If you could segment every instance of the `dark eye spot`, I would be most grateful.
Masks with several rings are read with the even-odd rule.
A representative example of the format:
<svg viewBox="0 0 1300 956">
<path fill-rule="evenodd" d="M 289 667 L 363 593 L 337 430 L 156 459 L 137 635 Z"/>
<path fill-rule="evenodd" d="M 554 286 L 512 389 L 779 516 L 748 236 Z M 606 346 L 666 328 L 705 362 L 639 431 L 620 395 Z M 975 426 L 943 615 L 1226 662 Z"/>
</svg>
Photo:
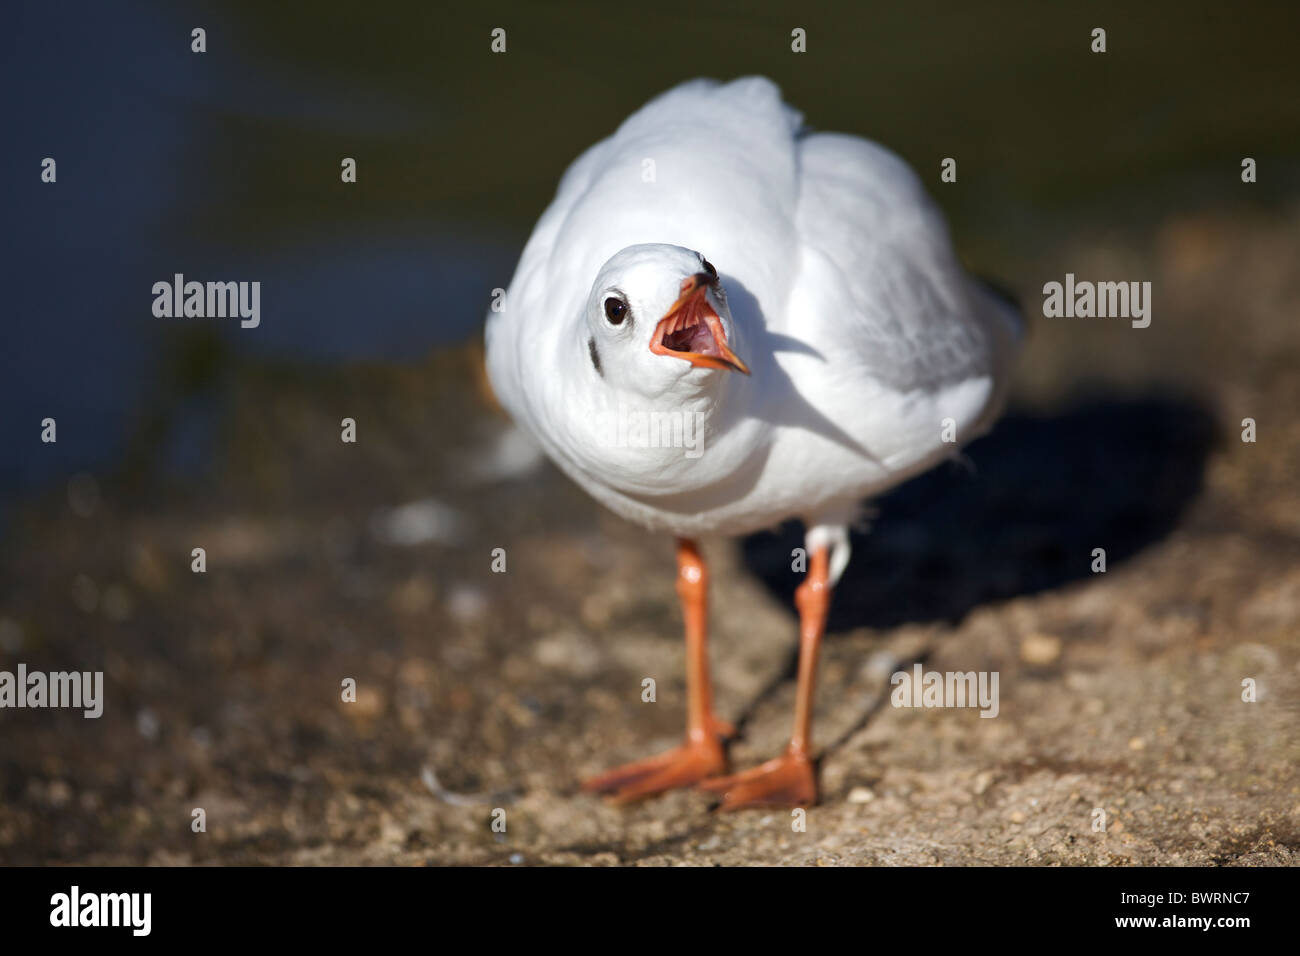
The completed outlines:
<svg viewBox="0 0 1300 956">
<path fill-rule="evenodd" d="M 710 276 L 716 279 L 718 276 L 716 269 L 706 258 L 702 260 L 703 267 Z"/>
<path fill-rule="evenodd" d="M 614 325 L 618 325 L 622 323 L 627 313 L 627 304 L 619 298 L 615 297 L 609 297 L 604 302 L 604 310 L 607 320 Z"/>
<path fill-rule="evenodd" d="M 589 338 L 588 345 L 590 359 L 596 372 L 603 377 L 603 373 L 599 353 L 598 353 L 594 338 Z"/>
</svg>

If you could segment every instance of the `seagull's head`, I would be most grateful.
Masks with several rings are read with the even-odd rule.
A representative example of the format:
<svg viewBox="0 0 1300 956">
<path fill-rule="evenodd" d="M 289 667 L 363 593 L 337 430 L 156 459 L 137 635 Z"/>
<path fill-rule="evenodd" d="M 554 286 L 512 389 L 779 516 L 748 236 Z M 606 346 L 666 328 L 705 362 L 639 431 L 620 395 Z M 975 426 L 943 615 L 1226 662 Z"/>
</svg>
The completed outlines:
<svg viewBox="0 0 1300 956">
<path fill-rule="evenodd" d="M 716 268 L 698 252 L 668 244 L 641 244 L 624 248 L 605 263 L 595 279 L 586 307 L 589 358 L 596 372 L 614 385 L 649 395 L 663 394 L 688 377 L 702 385 L 708 379 L 734 372 L 749 375 L 748 366 L 730 349 L 736 330 Z"/>
</svg>

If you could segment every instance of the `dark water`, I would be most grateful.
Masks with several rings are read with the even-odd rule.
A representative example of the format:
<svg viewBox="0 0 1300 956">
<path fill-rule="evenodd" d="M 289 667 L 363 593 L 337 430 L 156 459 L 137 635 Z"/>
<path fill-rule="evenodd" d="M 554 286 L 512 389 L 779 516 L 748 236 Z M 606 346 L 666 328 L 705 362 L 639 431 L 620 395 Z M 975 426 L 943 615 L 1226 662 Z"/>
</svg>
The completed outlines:
<svg viewBox="0 0 1300 956">
<path fill-rule="evenodd" d="M 373 217 L 366 206 L 365 183 L 378 172 L 347 139 L 400 138 L 426 118 L 384 101 L 339 94 L 288 67 L 254 61 L 221 48 L 234 40 L 232 24 L 210 16 L 179 17 L 171 7 L 127 3 L 62 10 L 52 4 L 23 4 L 4 43 L 7 133 L 4 180 L 9 185 L 4 372 L 0 379 L 0 494 L 32 487 L 54 476 L 114 461 L 157 400 L 170 400 L 174 355 L 192 353 L 187 337 L 222 355 L 265 354 L 307 361 L 410 360 L 429 347 L 473 335 L 493 288 L 509 276 L 519 238 L 497 224 L 467 225 L 433 215 Z M 152 285 L 178 273 L 199 281 L 261 281 L 261 324 L 242 330 L 235 319 L 159 319 L 152 314 Z M 202 456 L 194 437 L 203 431 L 200 401 L 169 444 L 185 463 Z M 339 181 L 340 158 L 360 153 L 359 184 L 345 188 Z M 338 147 L 280 149 L 284 142 L 326 133 Z M 191 53 L 189 30 L 195 22 L 208 23 L 208 54 Z M 48 416 L 58 421 L 58 443 L 40 444 L 40 421 Z M 57 161 L 56 183 L 40 182 L 41 160 L 48 155 Z M 314 196 L 313 209 L 290 207 Z"/>
<path fill-rule="evenodd" d="M 186 368 L 264 358 L 319 362 L 418 359 L 427 349 L 475 334 L 494 286 L 506 286 L 518 250 L 564 167 L 651 95 L 694 75 L 765 73 L 778 81 L 812 124 L 878 138 L 935 178 L 937 194 L 953 218 L 960 248 L 990 272 L 1014 273 L 1017 257 L 1068 232 L 1067 223 L 1124 215 L 1123 229 L 1197 204 L 1275 203 L 1295 191 L 1300 126 L 1300 70 L 1295 65 L 1295 5 L 1198 10 L 1194 4 L 1090 5 L 1085 12 L 1052 4 L 1001 5 L 997 11 L 909 3 L 891 11 L 849 3 L 790 9 L 788 4 L 748 3 L 742 16 L 701 4 L 497 4 L 490 13 L 441 5 L 240 2 L 200 7 L 140 0 L 92 5 L 21 1 L 7 8 L 1 33 L 6 148 L 1 152 L 6 226 L 3 366 L 0 370 L 0 497 L 31 490 L 71 471 L 110 468 L 159 405 L 178 402 L 177 431 L 161 441 L 163 463 L 201 464 L 213 412 L 201 387 L 186 387 Z M 246 330 L 230 319 L 155 319 L 151 286 L 178 273 L 200 280 L 261 282 L 261 326 Z M 1242 155 L 1259 160 L 1261 183 L 1245 197 L 1236 172 Z M 956 156 L 960 180 L 939 193 L 936 170 L 942 156 Z M 358 183 L 344 186 L 339 179 L 340 159 L 358 159 Z M 59 443 L 39 443 L 41 418 L 59 420 Z M 1091 28 L 1108 28 L 1108 53 L 1089 52 Z M 808 53 L 790 52 L 790 29 L 808 30 Z M 490 53 L 490 30 L 507 28 L 507 53 Z M 57 184 L 40 182 L 40 160 L 57 159 Z M 207 53 L 191 53 L 190 29 L 207 29 Z"/>
</svg>

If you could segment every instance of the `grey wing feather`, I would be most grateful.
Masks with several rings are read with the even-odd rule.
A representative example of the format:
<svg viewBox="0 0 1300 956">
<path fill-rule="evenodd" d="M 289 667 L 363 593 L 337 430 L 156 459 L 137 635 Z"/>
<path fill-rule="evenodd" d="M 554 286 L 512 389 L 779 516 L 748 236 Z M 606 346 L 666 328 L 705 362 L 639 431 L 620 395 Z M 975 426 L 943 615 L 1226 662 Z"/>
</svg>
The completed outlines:
<svg viewBox="0 0 1300 956">
<path fill-rule="evenodd" d="M 805 250 L 823 261 L 819 276 L 830 274 L 841 287 L 833 294 L 846 304 L 844 333 L 851 336 L 867 372 L 898 391 L 941 388 L 980 375 L 997 374 L 1018 339 L 1014 314 L 967 276 L 955 257 L 943 217 L 910 168 L 897 156 L 873 142 L 842 134 L 817 133 L 800 140 L 800 194 L 798 223 Z"/>
</svg>

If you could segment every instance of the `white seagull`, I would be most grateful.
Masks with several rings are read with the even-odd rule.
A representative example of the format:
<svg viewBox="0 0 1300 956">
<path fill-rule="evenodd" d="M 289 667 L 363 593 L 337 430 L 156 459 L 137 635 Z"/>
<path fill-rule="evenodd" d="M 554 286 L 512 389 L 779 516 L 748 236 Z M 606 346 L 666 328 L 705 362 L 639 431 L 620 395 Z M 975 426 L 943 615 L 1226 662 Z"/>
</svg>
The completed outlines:
<svg viewBox="0 0 1300 956">
<path fill-rule="evenodd" d="M 1016 309 L 966 274 L 955 257 L 943 217 L 905 162 L 875 143 L 850 135 L 809 131 L 770 80 L 753 76 L 728 83 L 691 80 L 654 99 L 572 163 L 526 245 L 500 311 L 490 313 L 486 328 L 487 370 L 498 398 L 562 470 L 602 503 L 631 522 L 678 537 L 678 582 L 687 635 L 687 739 L 672 751 L 610 771 L 584 785 L 624 801 L 696 783 L 722 795 L 722 807 L 811 804 L 817 800 L 811 741 L 812 694 L 819 649 L 832 589 L 849 559 L 849 531 L 865 500 L 936 464 L 988 428 L 1000 412 L 1021 327 Z M 784 754 L 747 772 L 725 777 L 724 741 L 734 730 L 714 713 L 708 670 L 706 568 L 694 540 L 699 535 L 745 535 L 798 517 L 806 528 L 807 575 L 795 594 L 801 624 L 794 732 Z"/>
</svg>

